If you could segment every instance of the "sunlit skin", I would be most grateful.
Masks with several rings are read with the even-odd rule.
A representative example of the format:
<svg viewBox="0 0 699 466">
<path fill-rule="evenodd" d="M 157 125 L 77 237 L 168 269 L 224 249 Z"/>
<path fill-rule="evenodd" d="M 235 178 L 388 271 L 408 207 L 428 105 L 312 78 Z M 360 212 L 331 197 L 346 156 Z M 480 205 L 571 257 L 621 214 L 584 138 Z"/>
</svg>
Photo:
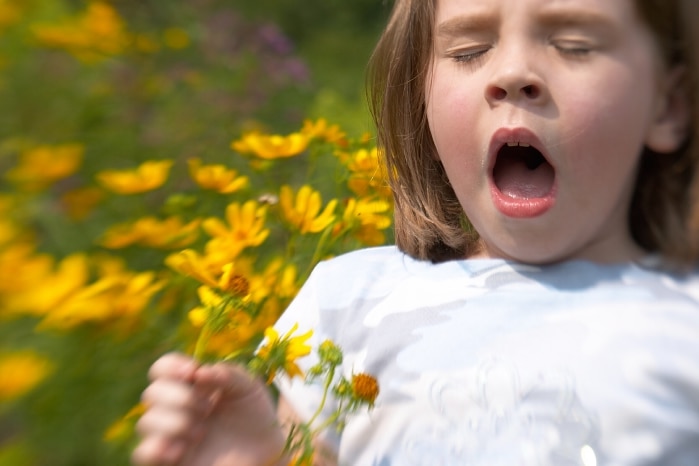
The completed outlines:
<svg viewBox="0 0 699 466">
<path fill-rule="evenodd" d="M 632 1 L 587 0 L 438 0 L 432 65 L 427 83 L 427 114 L 436 149 L 464 211 L 481 236 L 481 247 L 475 257 L 499 257 L 534 263 L 545 263 L 568 259 L 585 259 L 600 262 L 616 262 L 635 259 L 645 254 L 632 240 L 627 221 L 637 166 L 644 145 L 662 153 L 676 149 L 683 142 L 677 130 L 685 116 L 670 104 L 670 91 L 680 75 L 679 71 L 665 68 L 651 32 L 638 17 Z M 529 171 L 533 185 L 544 183 L 529 199 L 515 199 L 502 194 L 493 177 L 498 150 L 506 143 L 524 142 L 537 148 L 547 159 L 542 171 Z"/>
</svg>

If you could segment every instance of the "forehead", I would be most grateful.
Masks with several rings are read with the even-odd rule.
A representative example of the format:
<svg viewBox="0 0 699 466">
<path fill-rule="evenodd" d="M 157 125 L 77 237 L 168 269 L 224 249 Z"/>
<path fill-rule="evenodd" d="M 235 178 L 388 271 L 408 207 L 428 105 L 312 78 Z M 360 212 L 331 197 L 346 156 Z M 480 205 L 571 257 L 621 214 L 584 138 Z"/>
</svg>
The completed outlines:
<svg viewBox="0 0 699 466">
<path fill-rule="evenodd" d="M 634 0 L 433 0 L 436 9 L 435 16 L 437 22 L 452 17 L 467 14 L 489 15 L 494 17 L 515 16 L 524 14 L 545 16 L 550 15 L 559 15 L 571 18 L 584 18 L 596 16 L 623 23 L 635 22 L 637 18 Z"/>
</svg>

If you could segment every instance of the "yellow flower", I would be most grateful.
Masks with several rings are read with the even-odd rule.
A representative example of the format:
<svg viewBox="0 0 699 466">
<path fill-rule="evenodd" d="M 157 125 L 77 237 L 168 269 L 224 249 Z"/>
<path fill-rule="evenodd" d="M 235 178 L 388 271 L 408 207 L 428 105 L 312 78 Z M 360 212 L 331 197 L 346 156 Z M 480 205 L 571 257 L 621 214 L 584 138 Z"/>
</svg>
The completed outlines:
<svg viewBox="0 0 699 466">
<path fill-rule="evenodd" d="M 379 393 L 379 386 L 375 377 L 365 373 L 352 374 L 351 384 L 353 396 L 357 399 L 372 407 Z"/>
<path fill-rule="evenodd" d="M 44 316 L 63 305 L 71 296 L 79 292 L 87 283 L 89 276 L 89 267 L 87 255 L 79 253 L 64 258 L 58 265 L 55 271 L 47 271 L 40 277 L 40 283 L 36 282 L 34 287 L 25 289 L 22 293 L 16 293 L 12 299 L 13 306 L 24 312 L 35 315 Z"/>
<path fill-rule="evenodd" d="M 224 300 L 222 296 L 221 296 L 208 286 L 201 286 L 197 289 L 197 293 L 202 306 L 198 306 L 188 312 L 188 317 L 191 323 L 196 327 L 200 328 L 204 326 L 209 318 L 210 314 L 210 310 L 216 308 L 222 304 Z"/>
<path fill-rule="evenodd" d="M 104 197 L 104 193 L 101 189 L 94 187 L 84 187 L 75 189 L 68 191 L 61 196 L 61 201 L 65 208 L 67 215 L 73 220 L 83 220 L 89 215 Z"/>
<path fill-rule="evenodd" d="M 149 161 L 145 162 L 135 169 L 129 170 L 107 170 L 97 174 L 98 181 L 107 189 L 119 194 L 132 194 L 150 191 L 158 188 L 164 184 L 168 177 L 173 161 L 169 160 L 161 161 Z"/>
<path fill-rule="evenodd" d="M 218 281 L 218 288 L 223 291 L 229 293 L 235 297 L 242 298 L 248 297 L 250 292 L 250 281 L 243 275 L 236 270 L 233 263 L 228 263 L 223 268 L 223 272 Z"/>
<path fill-rule="evenodd" d="M 190 174 L 192 178 L 201 188 L 215 191 L 222 194 L 235 192 L 247 186 L 249 181 L 247 177 L 238 175 L 236 171 L 228 168 L 221 164 L 203 165 L 200 159 L 195 158 L 188 160 Z"/>
<path fill-rule="evenodd" d="M 260 366 L 256 369 L 264 369 L 263 373 L 267 375 L 267 382 L 271 383 L 275 376 L 278 370 L 282 370 L 291 378 L 296 376 L 303 377 L 303 373 L 296 363 L 297 358 L 308 355 L 312 348 L 305 342 L 311 337 L 313 332 L 309 331 L 301 335 L 293 337 L 291 335 L 299 328 L 296 323 L 285 335 L 280 338 L 279 333 L 272 327 L 268 327 L 264 333 L 267 342 L 259 349 L 256 355 Z"/>
<path fill-rule="evenodd" d="M 15 1 L 9 0 L 0 0 L 0 28 L 10 25 L 17 22 L 21 19 L 22 7 L 17 5 Z"/>
<path fill-rule="evenodd" d="M 169 255 L 165 260 L 166 265 L 178 272 L 186 276 L 193 278 L 203 284 L 212 287 L 217 287 L 218 283 L 216 276 L 216 270 L 221 268 L 210 262 L 206 256 L 202 256 L 194 250 L 188 249 Z"/>
<path fill-rule="evenodd" d="M 338 125 L 329 125 L 326 119 L 322 118 L 315 121 L 305 120 L 302 128 L 301 133 L 306 135 L 310 138 L 316 139 L 320 139 L 343 146 L 347 144 L 346 134 L 342 131 Z"/>
<path fill-rule="evenodd" d="M 128 438 L 133 431 L 135 422 L 141 415 L 145 413 L 147 406 L 143 403 L 138 403 L 133 407 L 121 418 L 108 427 L 104 434 L 104 440 L 109 441 L 117 441 Z"/>
<path fill-rule="evenodd" d="M 321 196 L 319 192 L 313 190 L 309 185 L 303 185 L 295 196 L 290 186 L 286 185 L 281 187 L 279 202 L 284 217 L 290 225 L 298 229 L 302 233 L 316 233 L 323 230 L 335 221 L 335 215 L 333 214 L 338 200 L 333 199 L 328 203 L 322 213 L 320 212 L 322 204 Z"/>
<path fill-rule="evenodd" d="M 242 154 L 252 154 L 262 159 L 269 160 L 292 157 L 297 155 L 305 151 L 309 143 L 309 137 L 302 133 L 292 133 L 286 136 L 276 135 L 267 135 L 257 132 L 246 133 L 241 139 L 231 143 L 231 148 L 236 151 Z"/>
<path fill-rule="evenodd" d="M 221 219 L 214 217 L 208 218 L 202 223 L 202 227 L 212 238 L 205 247 L 208 256 L 219 255 L 224 263 L 233 261 L 245 248 L 258 246 L 264 242 L 270 233 L 269 229 L 264 228 L 267 210 L 267 206 L 261 205 L 254 200 L 250 200 L 241 205 L 235 202 L 228 205 L 225 212 L 226 225 Z"/>
<path fill-rule="evenodd" d="M 106 231 L 101 241 L 101 245 L 107 248 L 114 249 L 123 248 L 132 245 L 141 245 L 154 248 L 167 249 L 177 249 L 188 246 L 198 238 L 200 221 L 196 219 L 184 225 L 179 217 L 174 216 L 164 220 L 159 220 L 153 217 L 144 217 L 133 223 L 126 223 L 115 225 Z"/>
<path fill-rule="evenodd" d="M 126 49 L 130 40 L 123 21 L 114 8 L 105 2 L 93 1 L 88 4 L 87 10 L 72 18 L 67 18 L 60 23 L 49 25 L 33 25 L 33 34 L 40 44 L 45 46 L 64 49 L 80 59 L 87 61 L 96 61 L 107 55 L 114 55 L 123 53 Z"/>
<path fill-rule="evenodd" d="M 348 182 L 349 188 L 356 194 L 360 196 L 366 196 L 375 192 L 385 199 L 391 199 L 391 192 L 384 167 L 380 162 L 378 149 L 374 148 L 370 150 L 361 149 L 353 153 L 339 153 L 338 155 L 342 161 L 346 164 L 351 173 Z"/>
<path fill-rule="evenodd" d="M 385 243 L 385 236 L 381 230 L 387 229 L 392 223 L 392 219 L 390 215 L 391 204 L 384 200 L 373 200 L 366 198 L 355 199 L 351 197 L 347 202 L 341 224 L 336 227 L 336 229 L 345 228 L 353 231 L 355 236 L 366 245 L 373 246 Z"/>
<path fill-rule="evenodd" d="M 44 145 L 25 151 L 20 156 L 18 165 L 13 169 L 7 172 L 6 177 L 28 190 L 37 190 L 45 188 L 52 183 L 75 173 L 82 163 L 84 152 L 84 146 L 76 143 L 52 146 Z"/>
<path fill-rule="evenodd" d="M 51 275 L 54 262 L 50 256 L 42 254 L 36 254 L 33 245 L 24 243 L 15 243 L 10 246 L 0 249 L 0 305 L 0 317 L 4 317 L 12 314 L 29 312 L 25 296 L 33 296 L 37 290 L 41 290 L 44 283 Z"/>
<path fill-rule="evenodd" d="M 233 357 L 243 350 L 252 352 L 259 342 L 259 338 L 269 321 L 266 317 L 259 314 L 256 306 L 251 303 L 248 296 L 233 295 L 225 297 L 208 286 L 200 286 L 197 291 L 201 305 L 194 308 L 188 314 L 189 323 L 200 332 L 194 353 L 196 357 L 201 358 L 206 355 L 212 355 L 225 358 Z M 226 274 L 225 272 L 219 282 L 218 290 L 222 290 Z"/>
<path fill-rule="evenodd" d="M 45 358 L 31 351 L 21 351 L 0 355 L 0 403 L 13 400 L 27 393 L 38 385 L 48 376 L 52 369 L 49 361 Z"/>
<path fill-rule="evenodd" d="M 157 280 L 154 272 L 145 272 L 135 273 L 124 270 L 104 277 L 72 294 L 59 305 L 48 312 L 40 324 L 40 328 L 52 328 L 66 330 L 85 323 L 97 323 L 109 321 L 113 323 L 121 323 L 126 325 L 144 309 L 154 294 L 165 286 L 165 280 Z"/>
</svg>

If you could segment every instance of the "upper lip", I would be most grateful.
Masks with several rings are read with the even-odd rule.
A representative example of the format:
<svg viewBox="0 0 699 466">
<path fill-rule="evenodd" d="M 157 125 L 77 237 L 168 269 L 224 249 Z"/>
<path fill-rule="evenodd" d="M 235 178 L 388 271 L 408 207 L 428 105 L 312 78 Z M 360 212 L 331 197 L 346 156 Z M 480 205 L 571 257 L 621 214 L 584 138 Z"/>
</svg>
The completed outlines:
<svg viewBox="0 0 699 466">
<path fill-rule="evenodd" d="M 515 143 L 528 145 L 538 150 L 548 163 L 552 165 L 549 155 L 544 149 L 544 145 L 534 132 L 524 127 L 517 127 L 515 128 L 500 128 L 494 133 L 491 139 L 488 151 L 488 171 L 492 174 L 496 163 L 498 154 L 502 147 L 506 145 Z"/>
</svg>

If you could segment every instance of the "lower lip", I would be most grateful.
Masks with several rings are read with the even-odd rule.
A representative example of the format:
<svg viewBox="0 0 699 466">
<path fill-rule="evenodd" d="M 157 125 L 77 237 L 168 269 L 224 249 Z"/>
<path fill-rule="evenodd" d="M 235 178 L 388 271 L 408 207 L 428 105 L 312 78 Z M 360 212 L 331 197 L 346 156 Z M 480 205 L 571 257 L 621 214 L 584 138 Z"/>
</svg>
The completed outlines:
<svg viewBox="0 0 699 466">
<path fill-rule="evenodd" d="M 496 186 L 491 185 L 491 195 L 495 206 L 503 215 L 513 218 L 534 218 L 542 215 L 552 208 L 555 204 L 555 187 L 545 197 L 531 198 L 516 198 L 508 196 L 502 193 Z"/>
</svg>

